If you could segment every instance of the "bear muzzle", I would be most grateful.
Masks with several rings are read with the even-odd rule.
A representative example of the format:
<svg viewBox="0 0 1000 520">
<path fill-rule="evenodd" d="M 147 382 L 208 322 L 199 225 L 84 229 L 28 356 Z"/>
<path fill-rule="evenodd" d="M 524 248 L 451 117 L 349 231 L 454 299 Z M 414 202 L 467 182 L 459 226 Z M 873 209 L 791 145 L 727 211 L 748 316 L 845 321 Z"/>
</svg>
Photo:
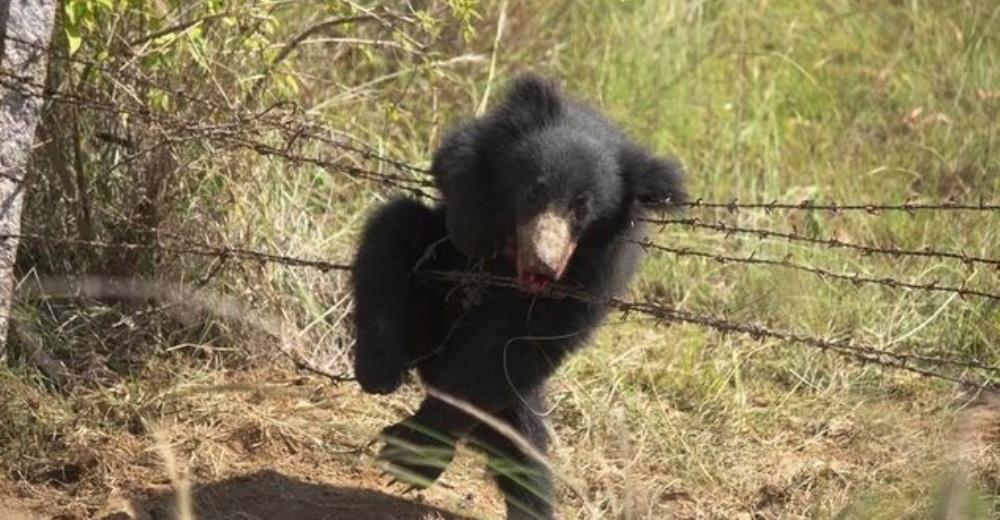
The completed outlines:
<svg viewBox="0 0 1000 520">
<path fill-rule="evenodd" d="M 546 210 L 516 228 L 516 252 L 518 281 L 522 290 L 535 294 L 542 292 L 549 284 L 562 278 L 576 245 L 569 216 L 553 210 Z"/>
</svg>

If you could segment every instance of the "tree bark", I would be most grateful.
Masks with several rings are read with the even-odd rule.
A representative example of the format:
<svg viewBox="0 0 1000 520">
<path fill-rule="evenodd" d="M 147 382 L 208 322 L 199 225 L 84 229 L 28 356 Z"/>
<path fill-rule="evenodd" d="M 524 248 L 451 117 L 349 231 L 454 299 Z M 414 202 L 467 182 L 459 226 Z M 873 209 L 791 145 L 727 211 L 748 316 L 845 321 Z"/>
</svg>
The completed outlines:
<svg viewBox="0 0 1000 520">
<path fill-rule="evenodd" d="M 23 197 L 23 181 L 35 138 L 35 131 L 39 119 L 48 52 L 57 4 L 55 0 L 4 0 L 0 5 L 0 30 L 2 34 L 0 41 L 0 360 L 6 356 L 7 332 L 14 286 L 13 269 L 18 245 Z"/>
</svg>

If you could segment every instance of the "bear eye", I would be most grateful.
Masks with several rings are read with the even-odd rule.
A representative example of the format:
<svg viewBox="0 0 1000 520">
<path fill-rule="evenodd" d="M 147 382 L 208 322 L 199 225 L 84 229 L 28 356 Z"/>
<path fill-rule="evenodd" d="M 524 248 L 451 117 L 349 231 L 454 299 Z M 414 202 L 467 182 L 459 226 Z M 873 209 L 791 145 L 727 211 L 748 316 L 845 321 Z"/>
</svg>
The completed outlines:
<svg viewBox="0 0 1000 520">
<path fill-rule="evenodd" d="M 574 217 L 578 222 L 584 220 L 587 216 L 589 212 L 588 200 L 582 196 L 574 200 L 570 207 L 570 209 Z"/>
</svg>

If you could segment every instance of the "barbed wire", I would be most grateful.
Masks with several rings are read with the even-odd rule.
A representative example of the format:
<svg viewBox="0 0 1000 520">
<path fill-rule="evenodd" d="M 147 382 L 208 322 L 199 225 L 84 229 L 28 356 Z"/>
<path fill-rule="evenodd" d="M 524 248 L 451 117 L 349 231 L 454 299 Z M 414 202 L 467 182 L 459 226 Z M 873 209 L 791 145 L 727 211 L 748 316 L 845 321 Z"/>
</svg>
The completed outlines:
<svg viewBox="0 0 1000 520">
<path fill-rule="evenodd" d="M 155 244 L 139 244 L 50 237 L 27 233 L 15 234 L 0 234 L 0 240 L 15 238 L 22 240 L 97 248 L 128 250 L 157 250 L 166 252 L 224 259 L 239 259 L 278 264 L 294 267 L 311 267 L 325 272 L 334 270 L 349 271 L 352 265 L 303 258 L 229 246 L 212 246 L 179 239 L 184 242 L 183 246 L 159 243 Z M 659 245 L 648 239 L 632 241 L 645 248 L 662 251 L 680 256 L 690 256 L 709 259 L 724 263 L 738 263 L 776 266 L 803 271 L 825 278 L 833 278 L 859 284 L 863 283 L 881 285 L 891 288 L 904 288 L 923 291 L 953 293 L 963 297 L 980 297 L 997 300 L 1000 295 L 974 289 L 942 285 L 935 282 L 923 283 L 908 282 L 888 277 L 872 277 L 855 273 L 849 274 L 793 263 L 786 259 L 757 258 L 752 254 L 748 257 L 737 257 L 687 248 Z"/>
<path fill-rule="evenodd" d="M 828 238 L 817 238 L 798 234 L 758 228 L 748 228 L 717 221 L 707 222 L 697 218 L 657 219 L 651 218 L 644 221 L 663 226 L 674 225 L 711 230 L 725 234 L 727 238 L 734 235 L 752 235 L 761 239 L 771 238 L 858 251 L 866 255 L 886 255 L 894 258 L 905 257 L 919 257 L 943 260 L 958 260 L 967 267 L 971 268 L 978 264 L 1000 269 L 1000 259 L 987 258 L 958 252 L 938 250 L 931 247 L 920 249 L 907 249 L 895 247 L 881 247 L 849 242 L 834 237 Z"/>
<path fill-rule="evenodd" d="M 71 91 L 52 91 L 28 79 L 0 71 L 0 86 L 56 103 L 72 104 L 83 109 L 133 116 L 150 125 L 157 125 L 162 134 L 160 143 L 199 140 L 250 150 L 263 156 L 344 173 L 352 177 L 401 189 L 422 197 L 436 198 L 426 190 L 434 185 L 427 177 L 429 171 L 380 153 L 367 146 L 351 144 L 330 127 L 309 120 L 295 103 L 276 103 L 259 111 L 197 97 L 187 92 L 157 83 L 141 74 L 78 58 L 58 56 L 54 58 L 88 65 L 95 70 L 144 87 L 159 89 L 191 104 L 212 109 L 199 114 L 199 120 L 191 121 L 158 112 L 140 104 L 102 102 Z M 977 360 L 889 351 L 848 338 L 830 340 L 707 314 L 699 314 L 648 301 L 633 302 L 618 298 L 600 298 L 557 285 L 550 294 L 613 307 L 626 317 L 631 313 L 640 313 L 660 321 L 689 323 L 725 333 L 743 333 L 757 340 L 768 339 L 813 347 L 840 355 L 862 364 L 875 364 L 978 388 L 997 388 L 1000 368 Z M 1000 210 L 1000 204 L 981 198 L 975 203 L 953 198 L 938 203 L 908 199 L 899 203 L 844 203 L 806 199 L 796 202 L 768 201 L 742 202 L 737 199 L 716 202 L 700 199 L 679 205 L 689 209 L 717 209 L 735 213 L 746 210 L 828 212 L 835 214 L 854 212 L 876 215 L 886 212 L 902 212 L 912 215 L 921 212 L 970 211 L 992 212 Z M 163 244 L 135 244 L 49 237 L 27 233 L 0 235 L 0 240 L 16 239 L 97 248 L 132 250 L 145 249 L 216 258 L 209 277 L 231 259 L 315 269 L 325 272 L 351 270 L 350 265 L 227 246 L 215 246 L 184 241 L 182 245 Z M 656 244 L 648 239 L 636 242 L 645 248 L 728 263 L 776 266 L 843 281 L 930 292 L 947 292 L 961 296 L 1000 300 L 1000 295 L 963 286 L 913 282 L 856 273 L 846 273 L 794 263 L 789 256 L 782 259 L 739 257 Z M 648 219 L 656 225 L 679 224 L 731 234 L 752 234 L 762 238 L 775 238 L 896 257 L 913 256 L 958 260 L 970 266 L 979 264 L 1000 268 L 1000 260 L 935 249 L 907 250 L 872 246 L 718 223 L 709 223 L 694 219 Z M 359 159 L 375 161 L 408 174 L 371 170 L 301 153 L 300 146 L 309 141 L 355 154 Z M 516 280 L 477 273 L 425 273 L 458 283 L 475 283 L 517 289 Z M 945 373 L 943 367 L 984 373 L 986 380 Z M 129 140 L 108 133 L 107 141 L 125 143 Z M 281 137 L 278 143 L 268 141 L 274 131 Z"/>
<path fill-rule="evenodd" d="M 733 321 L 724 317 L 695 313 L 647 301 L 635 302 L 616 297 L 598 297 L 564 285 L 556 285 L 546 289 L 549 296 L 568 297 L 589 303 L 611 307 L 623 313 L 623 320 L 631 313 L 639 313 L 667 322 L 679 322 L 702 326 L 724 333 L 739 333 L 747 335 L 755 340 L 770 339 L 809 346 L 836 353 L 861 364 L 874 364 L 901 370 L 922 376 L 935 378 L 979 389 L 1000 390 L 1000 382 L 992 380 L 1000 378 L 1000 367 L 978 360 L 968 360 L 956 358 L 894 352 L 858 343 L 849 338 L 830 340 L 772 328 L 759 324 Z M 425 276 L 461 284 L 496 287 L 519 290 L 518 281 L 512 278 L 475 272 L 452 272 L 427 270 L 423 272 Z M 963 375 L 956 376 L 932 369 L 920 367 L 921 364 L 940 368 L 951 367 L 965 368 L 984 372 L 991 380 L 978 381 Z"/>
<path fill-rule="evenodd" d="M 950 197 L 942 202 L 915 202 L 911 199 L 898 203 L 873 202 L 859 203 L 818 202 L 808 199 L 797 202 L 781 202 L 777 200 L 750 202 L 740 202 L 737 198 L 726 202 L 714 202 L 701 199 L 676 204 L 680 207 L 703 209 L 723 209 L 733 214 L 741 210 L 762 210 L 768 213 L 784 210 L 825 211 L 835 214 L 851 211 L 859 211 L 875 215 L 884 212 L 903 212 L 911 214 L 927 211 L 981 211 L 990 212 L 1000 210 L 1000 204 L 987 201 L 985 197 L 980 197 L 976 203 L 964 202 L 956 197 Z"/>
<path fill-rule="evenodd" d="M 131 82 L 143 87 L 161 91 L 189 103 L 210 108 L 216 112 L 233 114 L 238 118 L 259 122 L 276 129 L 286 130 L 293 129 L 296 135 L 305 136 L 331 146 L 359 154 L 362 158 L 374 160 L 408 171 L 424 174 L 431 173 L 428 169 L 419 167 L 382 154 L 369 147 L 349 144 L 343 141 L 328 138 L 322 135 L 331 132 L 343 134 L 323 125 L 305 119 L 305 114 L 299 105 L 288 101 L 279 101 L 261 110 L 252 110 L 245 105 L 236 103 L 224 103 L 194 95 L 183 89 L 171 87 L 142 75 L 140 71 L 123 67 L 111 67 L 103 63 L 76 56 L 66 56 L 52 53 L 50 60 L 86 66 L 92 71 Z M 100 109 L 107 111 L 119 111 L 120 105 L 102 104 L 87 98 L 85 103 L 80 103 L 84 98 L 70 96 L 64 93 L 47 92 L 41 96 L 58 101 L 73 99 L 78 106 Z M 34 82 L 29 78 L 17 76 L 0 70 L 0 76 L 4 76 L 23 84 L 39 88 L 40 93 L 45 86 Z M 25 45 L 37 47 L 37 43 L 5 35 L 5 39 Z M 36 92 L 18 91 L 25 95 L 37 95 Z M 4 84 L 5 87 L 11 88 L 11 84 Z M 288 109 L 284 111 L 277 110 L 281 108 Z"/>
<path fill-rule="evenodd" d="M 51 59 L 86 65 L 94 70 L 166 92 L 190 103 L 211 108 L 217 113 L 232 113 L 233 128 L 245 129 L 251 122 L 282 131 L 287 145 L 300 141 L 313 141 L 357 154 L 362 159 L 370 160 L 421 176 L 429 175 L 429 170 L 380 153 L 370 147 L 350 144 L 340 139 L 332 139 L 323 134 L 338 133 L 333 129 L 315 122 L 306 121 L 300 108 L 292 102 L 279 102 L 259 111 L 253 111 L 239 105 L 223 104 L 159 83 L 123 67 L 113 68 L 104 64 L 74 56 L 55 56 Z M 973 202 L 964 201 L 957 197 L 950 197 L 943 201 L 922 202 L 912 198 L 896 203 L 878 202 L 846 203 L 808 199 L 791 202 L 777 200 L 744 202 L 735 198 L 728 201 L 708 201 L 702 198 L 676 205 L 690 209 L 720 209 L 731 213 L 753 210 L 761 210 L 768 214 L 779 211 L 809 211 L 833 213 L 860 212 L 875 215 L 885 212 L 902 212 L 914 215 L 919 212 L 977 211 L 984 212 L 1000 211 L 1000 203 L 986 200 L 984 196 Z M 398 188 L 421 197 L 436 199 L 426 188 L 433 188 L 432 181 L 334 164 L 325 160 L 300 156 L 266 143 L 239 138 L 238 134 L 229 132 L 230 144 L 245 147 L 262 154 L 300 163 L 308 163 L 331 170 L 340 171 L 354 177 Z M 151 121 L 166 122 L 163 118 L 154 118 L 148 109 L 137 111 L 60 92 L 48 92 L 35 83 L 36 91 L 22 89 L 23 95 L 38 96 L 57 102 L 72 103 L 85 108 L 143 116 Z M 174 120 L 172 126 L 185 131 L 196 130 L 196 124 L 182 120 Z M 0 77 L 9 77 L 21 83 L 28 79 L 0 71 Z M 11 82 L 0 82 L 4 87 L 12 88 Z M 35 43 L 13 39 L 29 46 Z"/>
<path fill-rule="evenodd" d="M 725 264 L 729 263 L 738 264 L 774 266 L 809 273 L 820 277 L 846 281 L 858 285 L 862 284 L 877 285 L 892 288 L 904 288 L 930 292 L 939 292 L 952 293 L 964 298 L 969 297 L 977 297 L 1000 301 L 1000 294 L 980 290 L 942 284 L 937 281 L 922 283 L 905 281 L 886 276 L 880 277 L 855 273 L 839 272 L 823 268 L 804 265 L 793 262 L 789 253 L 784 259 L 756 258 L 756 251 L 747 256 L 736 256 L 696 250 L 686 247 L 674 247 L 657 244 L 648 239 L 631 241 L 648 250 L 652 249 L 682 256 L 706 258 Z"/>
<path fill-rule="evenodd" d="M 288 123 L 286 114 L 279 119 L 286 120 L 284 124 L 267 115 L 276 109 L 271 107 L 259 112 L 240 111 L 229 119 L 210 123 L 194 122 L 163 115 L 154 116 L 150 110 L 136 109 L 92 100 L 80 95 L 55 92 L 39 94 L 40 85 L 0 70 L 0 86 L 17 91 L 26 96 L 38 96 L 50 101 L 74 105 L 79 107 L 129 115 L 160 127 L 167 135 L 161 136 L 155 147 L 168 142 L 189 142 L 206 141 L 246 149 L 267 157 L 274 157 L 294 164 L 306 164 L 322 168 L 329 172 L 340 172 L 352 177 L 377 183 L 405 191 L 419 197 L 436 200 L 436 196 L 427 190 L 435 185 L 425 176 L 426 170 L 408 166 L 407 170 L 419 174 L 423 178 L 413 178 L 391 172 L 375 171 L 293 151 L 298 144 L 312 140 L 357 153 L 363 158 L 378 160 L 394 166 L 407 164 L 402 161 L 384 157 L 373 151 L 316 135 L 320 126 Z M 262 123 L 275 130 L 281 130 L 283 143 L 280 147 L 269 143 L 251 130 L 256 123 Z M 136 156 L 149 150 L 141 150 L 132 155 Z"/>
<path fill-rule="evenodd" d="M 976 388 L 1000 390 L 1000 367 L 975 359 L 890 351 L 861 343 L 853 338 L 827 339 L 769 327 L 760 324 L 735 321 L 729 318 L 687 311 L 649 301 L 630 301 L 616 297 L 606 298 L 592 295 L 575 288 L 563 285 L 554 285 L 548 291 L 549 296 L 573 298 L 593 304 L 607 306 L 621 312 L 624 320 L 632 313 L 642 314 L 663 322 L 680 322 L 705 327 L 721 333 L 738 333 L 747 335 L 756 340 L 767 339 L 808 346 L 840 355 L 856 363 L 878 365 Z M 221 262 L 233 259 L 275 264 L 283 266 L 312 268 L 325 272 L 351 270 L 351 265 L 302 258 L 229 246 L 213 246 L 188 242 L 184 246 L 172 245 L 116 243 L 89 240 L 59 239 L 29 234 L 2 234 L 0 238 L 54 242 L 83 247 L 136 250 L 160 250 L 174 253 L 216 258 Z M 423 270 L 421 275 L 455 283 L 484 285 L 515 290 L 520 289 L 514 278 L 475 272 L 451 272 Z M 970 370 L 982 373 L 987 380 L 976 380 L 966 375 L 955 375 L 944 372 L 944 368 Z M 336 380 L 347 380 L 348 376 L 336 375 Z M 316 372 L 329 377 L 327 372 Z"/>
<path fill-rule="evenodd" d="M 349 271 L 352 265 L 297 257 L 230 246 L 213 246 L 186 241 L 184 247 L 160 243 L 152 244 L 140 244 L 51 237 L 27 233 L 15 234 L 0 234 L 0 241 L 15 238 L 20 240 L 109 249 L 130 250 L 156 250 L 178 254 L 217 258 L 223 261 L 230 259 L 251 260 L 264 263 L 275 263 L 292 267 L 309 267 L 323 271 Z M 680 247 L 663 246 L 647 239 L 632 241 L 645 248 L 662 251 L 679 256 L 690 256 L 709 259 L 723 263 L 737 263 L 775 266 L 807 272 L 825 278 L 832 278 L 858 284 L 871 284 L 894 288 L 904 288 L 921 291 L 954 293 L 962 297 L 980 297 L 1000 301 L 1000 295 L 975 289 L 943 285 L 936 282 L 920 283 L 903 281 L 888 277 L 877 277 L 837 272 L 821 268 L 796 264 L 786 259 L 757 258 L 752 254 L 748 257 L 738 257 Z"/>
<path fill-rule="evenodd" d="M 188 255 L 215 258 L 224 261 L 231 259 L 254 261 L 262 263 L 272 263 L 290 267 L 304 267 L 316 269 L 322 272 L 351 270 L 351 265 L 296 257 L 230 246 L 212 246 L 190 242 L 180 246 L 159 243 L 149 244 L 126 243 L 51 237 L 27 233 L 2 233 L 0 237 L 2 241 L 13 239 L 54 244 L 129 251 L 143 250 L 168 252 L 181 255 Z"/>
</svg>

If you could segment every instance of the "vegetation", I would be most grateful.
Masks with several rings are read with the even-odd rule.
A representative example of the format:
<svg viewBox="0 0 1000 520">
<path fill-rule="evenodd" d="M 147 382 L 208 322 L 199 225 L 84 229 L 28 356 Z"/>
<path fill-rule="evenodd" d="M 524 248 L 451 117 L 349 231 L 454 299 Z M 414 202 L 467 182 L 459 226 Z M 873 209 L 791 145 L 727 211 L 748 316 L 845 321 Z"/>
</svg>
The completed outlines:
<svg viewBox="0 0 1000 520">
<path fill-rule="evenodd" d="M 512 71 L 531 66 L 561 79 L 567 89 L 595 102 L 654 150 L 678 156 L 690 171 L 691 193 L 708 201 L 832 200 L 842 203 L 1000 200 L 1000 7 L 990 2 L 701 2 L 566 0 L 547 2 L 465 1 L 385 2 L 374 8 L 339 0 L 240 3 L 118 0 L 66 0 L 49 80 L 53 98 L 40 131 L 24 232 L 74 241 L 28 240 L 19 257 L 21 280 L 9 367 L 0 371 L 0 504 L 64 518 L 102 517 L 131 508 L 153 513 L 182 506 L 186 481 L 207 518 L 231 504 L 259 517 L 324 518 L 344 510 L 437 515 L 386 497 L 367 444 L 378 430 L 418 402 L 417 391 L 386 398 L 365 397 L 353 386 L 297 369 L 290 356 L 332 373 L 345 373 L 350 335 L 344 273 L 177 252 L 194 244 L 243 248 L 349 264 L 357 229 L 369 209 L 397 189 L 364 178 L 363 171 L 419 181 L 422 175 L 380 157 L 423 168 L 446 126 L 479 109 Z M 999 513 L 1000 401 L 939 381 L 808 346 L 631 314 L 604 327 L 596 343 L 562 370 L 551 388 L 556 438 L 553 464 L 560 478 L 564 518 L 993 518 Z M 705 253 L 707 257 L 651 249 L 641 279 L 628 298 L 743 323 L 907 354 L 1000 362 L 1000 310 L 995 299 L 839 280 L 784 266 L 721 262 L 716 257 L 772 259 L 827 271 L 997 293 L 1000 269 L 945 258 L 864 254 L 848 249 L 670 223 L 649 236 L 656 245 Z M 681 217 L 884 248 L 935 249 L 1000 260 L 1000 213 L 983 211 L 881 212 L 776 211 L 693 209 Z M 471 516 L 494 517 L 500 502 L 477 466 L 458 461 L 422 502 Z M 130 290 L 132 294 L 51 295 L 66 274 L 185 283 L 193 293 Z M 305 136 L 281 156 L 294 128 Z M 948 369 L 951 375 L 984 378 L 974 370 Z"/>
</svg>

